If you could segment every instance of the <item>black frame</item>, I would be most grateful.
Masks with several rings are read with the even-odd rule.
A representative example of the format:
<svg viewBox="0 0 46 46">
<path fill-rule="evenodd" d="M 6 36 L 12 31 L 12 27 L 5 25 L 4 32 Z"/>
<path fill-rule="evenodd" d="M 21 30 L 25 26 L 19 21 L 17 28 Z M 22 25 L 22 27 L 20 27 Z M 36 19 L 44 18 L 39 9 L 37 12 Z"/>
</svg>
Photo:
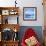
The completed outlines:
<svg viewBox="0 0 46 46">
<path fill-rule="evenodd" d="M 37 7 L 23 7 L 23 20 L 26 21 L 36 21 L 37 19 Z M 25 13 L 25 9 L 31 9 L 31 8 L 35 9 L 35 19 L 25 19 L 25 16 L 24 18 L 25 15 L 24 16 Z"/>
</svg>

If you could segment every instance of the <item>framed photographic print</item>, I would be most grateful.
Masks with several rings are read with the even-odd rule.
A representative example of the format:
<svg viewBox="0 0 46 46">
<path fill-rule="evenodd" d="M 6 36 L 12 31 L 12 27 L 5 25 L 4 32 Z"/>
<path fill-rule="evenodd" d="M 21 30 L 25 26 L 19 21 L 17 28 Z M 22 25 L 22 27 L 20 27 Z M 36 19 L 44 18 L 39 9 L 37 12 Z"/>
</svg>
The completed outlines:
<svg viewBox="0 0 46 46">
<path fill-rule="evenodd" d="M 9 10 L 2 10 L 2 15 L 9 15 Z"/>
<path fill-rule="evenodd" d="M 14 10 L 10 10 L 9 13 L 11 15 L 16 15 L 17 13 L 18 12 Z"/>
<path fill-rule="evenodd" d="M 35 7 L 24 7 L 23 10 L 23 18 L 25 21 L 29 21 L 27 20 L 31 21 L 30 20 L 33 21 L 37 20 L 37 8 Z"/>
</svg>

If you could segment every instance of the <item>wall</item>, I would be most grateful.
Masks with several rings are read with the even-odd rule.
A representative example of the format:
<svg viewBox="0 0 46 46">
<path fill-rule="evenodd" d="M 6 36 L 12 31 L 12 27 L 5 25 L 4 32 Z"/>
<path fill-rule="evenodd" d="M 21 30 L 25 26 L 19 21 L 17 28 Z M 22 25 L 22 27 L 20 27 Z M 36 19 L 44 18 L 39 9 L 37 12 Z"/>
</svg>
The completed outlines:
<svg viewBox="0 0 46 46">
<path fill-rule="evenodd" d="M 19 24 L 22 26 L 43 26 L 44 22 L 43 24 L 44 17 L 43 12 L 42 0 L 32 0 L 34 1 L 30 0 L 17 0 L 17 4 L 18 2 L 17 6 L 19 6 L 20 10 L 19 14 L 20 12 L 19 21 L 20 19 Z M 23 7 L 37 7 L 37 20 L 35 21 L 24 21 L 23 18 Z M 12 6 L 10 7 L 14 6 L 15 6 L 15 5 L 14 1 L 16 0 L 8 0 L 10 1 L 6 0 L 0 0 L 0 6 L 2 7 L 6 6 L 4 7 L 8 7 Z"/>
<path fill-rule="evenodd" d="M 17 4 L 20 4 L 21 9 L 20 7 L 21 11 L 20 12 L 20 18 L 21 16 L 20 20 L 22 20 L 20 22 L 22 26 L 43 26 L 43 22 L 44 18 L 43 11 L 42 0 L 32 0 L 34 1 L 30 0 L 23 0 L 25 1 L 19 0 L 21 1 Z M 37 21 L 23 21 L 23 9 L 22 11 L 23 7 L 37 7 Z"/>
</svg>

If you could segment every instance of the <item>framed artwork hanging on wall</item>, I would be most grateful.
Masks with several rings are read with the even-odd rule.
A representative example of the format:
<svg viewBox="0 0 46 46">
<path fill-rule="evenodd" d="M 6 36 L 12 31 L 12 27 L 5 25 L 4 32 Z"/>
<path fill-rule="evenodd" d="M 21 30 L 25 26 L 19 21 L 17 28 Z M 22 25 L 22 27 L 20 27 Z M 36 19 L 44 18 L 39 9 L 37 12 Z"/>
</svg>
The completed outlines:
<svg viewBox="0 0 46 46">
<path fill-rule="evenodd" d="M 23 10 L 23 20 L 27 21 L 31 21 L 29 20 L 33 21 L 37 20 L 37 8 L 35 7 L 24 7 Z"/>
</svg>

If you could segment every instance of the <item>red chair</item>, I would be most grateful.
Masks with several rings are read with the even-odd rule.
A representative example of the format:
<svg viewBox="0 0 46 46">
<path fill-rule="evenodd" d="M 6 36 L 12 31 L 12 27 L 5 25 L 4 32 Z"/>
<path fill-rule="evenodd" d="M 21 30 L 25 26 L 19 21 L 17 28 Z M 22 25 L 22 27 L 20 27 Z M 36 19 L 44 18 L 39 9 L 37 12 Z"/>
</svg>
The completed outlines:
<svg viewBox="0 0 46 46">
<path fill-rule="evenodd" d="M 33 36 L 36 37 L 37 40 L 37 35 L 32 28 L 28 28 L 25 33 L 23 38 L 22 39 L 21 46 L 27 46 L 25 42 L 25 39 L 29 39 L 28 38 Z M 39 42 L 34 46 L 41 46 Z"/>
</svg>

